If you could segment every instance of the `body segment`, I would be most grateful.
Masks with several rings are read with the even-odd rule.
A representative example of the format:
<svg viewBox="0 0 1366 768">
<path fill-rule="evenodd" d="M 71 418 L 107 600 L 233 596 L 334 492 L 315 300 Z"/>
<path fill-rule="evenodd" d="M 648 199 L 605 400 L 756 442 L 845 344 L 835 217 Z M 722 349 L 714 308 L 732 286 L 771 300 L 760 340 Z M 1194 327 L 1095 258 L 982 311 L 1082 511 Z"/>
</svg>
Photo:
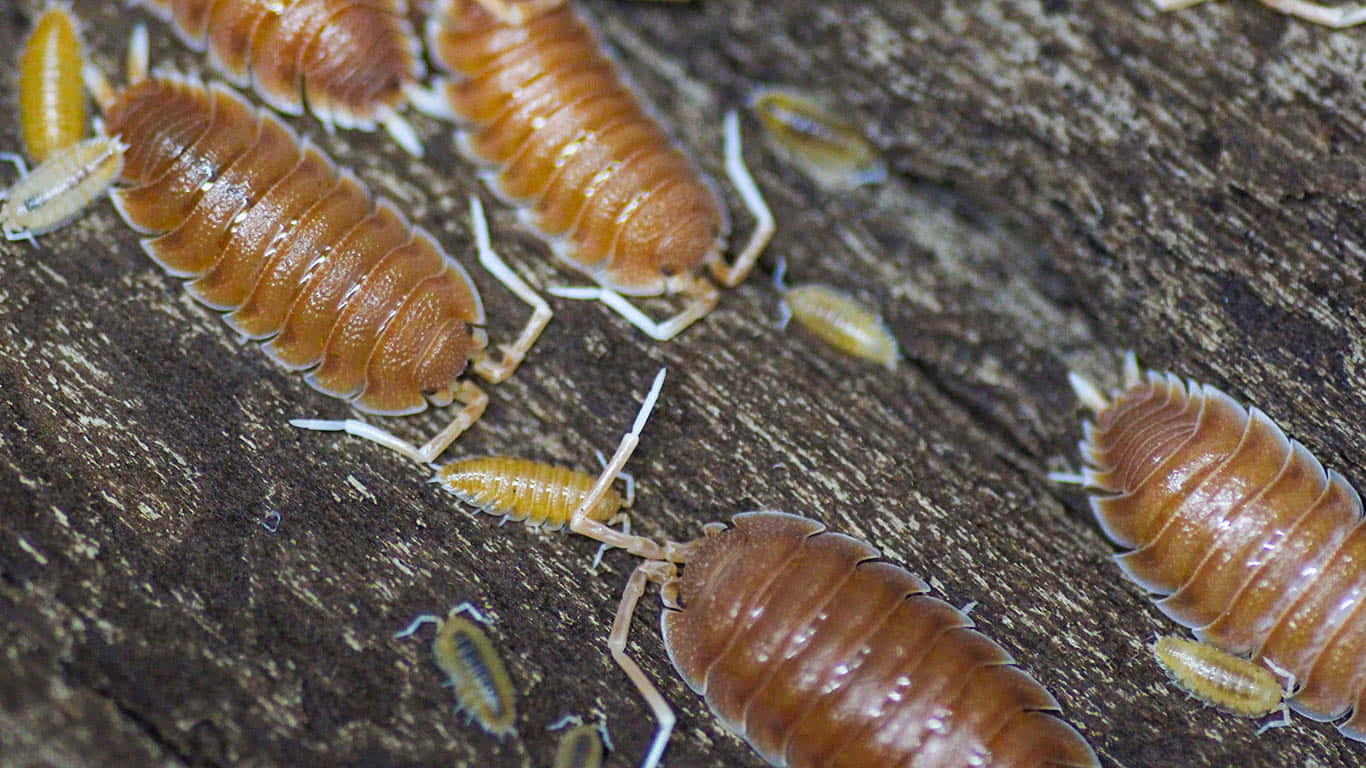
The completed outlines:
<svg viewBox="0 0 1366 768">
<path fill-rule="evenodd" d="M 1088 468 L 1079 480 L 1099 491 L 1091 505 L 1106 532 L 1129 551 L 1118 558 L 1123 572 L 1160 597 L 1157 607 L 1211 645 L 1273 669 L 1283 669 L 1299 683 L 1289 704 L 1297 711 L 1317 721 L 1349 717 L 1338 728 L 1354 739 L 1366 739 L 1366 533 L 1359 496 L 1343 477 L 1324 468 L 1303 446 L 1291 440 L 1260 410 L 1244 408 L 1215 388 L 1140 369 L 1130 357 L 1124 387 L 1107 400 L 1100 395 L 1095 424 L 1087 424 L 1081 449 Z M 1099 392 L 1080 385 L 1093 401 Z"/>
</svg>

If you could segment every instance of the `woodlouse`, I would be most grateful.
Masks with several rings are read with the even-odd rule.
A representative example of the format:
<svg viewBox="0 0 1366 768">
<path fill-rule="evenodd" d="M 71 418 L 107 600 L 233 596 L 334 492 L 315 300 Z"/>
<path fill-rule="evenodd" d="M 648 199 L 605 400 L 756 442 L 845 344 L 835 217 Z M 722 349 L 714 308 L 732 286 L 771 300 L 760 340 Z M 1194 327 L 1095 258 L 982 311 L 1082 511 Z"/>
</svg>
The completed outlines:
<svg viewBox="0 0 1366 768">
<path fill-rule="evenodd" d="M 87 123 L 86 103 L 81 80 L 82 52 L 75 21 L 68 6 L 55 4 L 48 7 L 39 17 L 21 52 L 19 67 L 19 121 L 26 152 L 33 161 L 40 164 L 56 153 L 79 142 L 86 135 Z"/>
<path fill-rule="evenodd" d="M 1095 423 L 1086 422 L 1080 451 L 1087 466 L 1080 475 L 1054 476 L 1097 490 L 1090 503 L 1105 533 L 1129 551 L 1117 558 L 1122 570 L 1144 588 L 1159 594 L 1158 608 L 1212 646 L 1285 672 L 1299 682 L 1290 699 L 1292 709 L 1314 720 L 1327 721 L 1351 715 L 1337 727 L 1352 739 L 1366 740 L 1366 535 L 1359 496 L 1340 474 L 1328 470 L 1257 408 L 1245 409 L 1215 387 L 1140 369 L 1132 353 L 1125 360 L 1123 386 L 1108 396 L 1075 372 L 1070 378 L 1083 404 L 1095 411 Z"/>
<path fill-rule="evenodd" d="M 449 425 L 420 448 L 358 420 L 334 421 L 295 420 L 297 426 L 344 431 L 378 441 L 421 462 L 429 462 L 483 413 L 488 397 L 473 382 L 457 379 L 471 359 L 476 373 L 494 383 L 510 376 L 549 318 L 549 308 L 490 250 L 478 200 L 470 201 L 482 263 L 536 310 L 521 337 L 497 363 L 487 358 L 484 309 L 470 276 L 421 228 L 413 228 L 388 200 L 372 198 L 349 171 L 338 172 L 330 160 L 269 113 L 253 108 L 227 87 L 203 85 L 175 75 L 146 76 L 145 34 L 130 47 L 130 85 L 117 92 L 92 68 L 86 73 L 110 129 L 128 143 L 127 160 L 112 199 L 125 221 L 145 234 L 143 249 L 171 275 L 191 279 L 186 290 L 206 307 L 229 312 L 224 319 L 245 337 L 266 342 L 266 354 L 290 369 L 304 372 L 309 385 L 369 413 L 403 415 L 459 400 L 464 406 Z"/>
<path fill-rule="evenodd" d="M 412 635 L 425 623 L 437 624 L 437 632 L 431 645 L 435 662 L 448 679 L 446 685 L 453 688 L 459 710 L 468 714 L 486 731 L 499 736 L 515 733 L 516 711 L 515 691 L 505 666 L 485 632 L 475 623 L 460 614 L 468 614 L 472 619 L 491 627 L 490 622 L 469 602 L 453 607 L 445 619 L 429 614 L 420 615 L 404 629 L 393 635 L 396 640 Z"/>
<path fill-rule="evenodd" d="M 1059 704 L 1044 688 L 1016 666 L 1007 651 L 975 630 L 966 614 L 926 594 L 929 587 L 906 571 L 879 558 L 879 550 L 847 536 L 826 531 L 818 521 L 780 512 L 750 512 L 704 527 L 704 538 L 688 542 L 658 542 L 596 525 L 585 515 L 628 460 L 657 393 L 656 387 L 595 486 L 571 518 L 571 529 L 645 558 L 628 579 L 609 640 L 611 654 L 643 695 L 660 724 L 643 768 L 657 765 L 673 727 L 674 713 L 657 689 L 625 651 L 632 614 L 649 581 L 660 585 L 665 607 L 662 626 L 666 651 L 686 682 L 701 694 L 727 727 L 746 739 L 769 763 L 797 768 L 827 764 L 837 755 L 841 765 L 858 766 L 1070 765 L 1099 766 L 1093 751 L 1073 728 L 1053 715 Z"/>
<path fill-rule="evenodd" d="M 1346 28 L 1366 22 L 1366 6 L 1358 4 L 1335 6 L 1327 6 L 1305 0 L 1259 0 L 1264 6 L 1293 17 L 1332 28 Z M 1159 11 L 1170 11 L 1188 8 L 1207 0 L 1153 0 Z"/>
<path fill-rule="evenodd" d="M 207 50 L 211 65 L 238 88 L 251 87 L 266 104 L 283 113 L 301 115 L 305 107 L 330 130 L 331 125 L 367 130 L 382 124 L 402 147 L 417 157 L 423 153 L 415 132 L 398 114 L 409 89 L 425 75 L 419 41 L 410 24 L 406 0 L 275 0 L 133 0 L 172 25 L 178 37 L 196 52 Z"/>
<path fill-rule="evenodd" d="M 553 530 L 563 527 L 596 484 L 597 476 L 548 463 L 513 457 L 489 456 L 452 461 L 438 469 L 435 481 L 462 500 L 483 512 Z M 587 514 L 590 519 L 611 525 L 621 517 L 621 510 L 634 504 L 634 485 L 629 475 L 624 475 L 626 482 L 625 496 L 610 488 Z"/>
<path fill-rule="evenodd" d="M 604 757 L 604 744 L 607 750 L 612 750 L 612 742 L 605 723 L 585 724 L 578 716 L 569 715 L 548 726 L 546 730 L 557 730 L 572 725 L 562 736 L 557 746 L 553 764 L 554 768 L 602 768 Z"/>
<path fill-rule="evenodd" d="M 1162 636 L 1153 645 L 1155 657 L 1173 680 L 1187 692 L 1206 703 L 1237 715 L 1248 717 L 1261 717 L 1282 708 L 1283 688 L 1271 670 L 1207 644 L 1172 636 Z M 1288 723 L 1283 720 L 1265 724 L 1260 731 Z"/>
<path fill-rule="evenodd" d="M 880 316 L 844 292 L 823 284 L 808 283 L 789 288 L 783 282 L 787 263 L 781 258 L 774 276 L 774 285 L 782 295 L 780 327 L 785 328 L 794 317 L 799 323 L 835 349 L 855 357 L 876 362 L 894 371 L 900 355 L 896 340 Z"/>
<path fill-rule="evenodd" d="M 412 103 L 428 112 L 459 120 L 471 128 L 460 136 L 461 151 L 474 161 L 493 166 L 485 178 L 503 198 L 519 205 L 522 219 L 550 242 L 558 258 L 598 283 L 598 287 L 551 288 L 554 295 L 600 300 L 655 339 L 667 340 L 710 311 L 720 298 L 715 285 L 699 273 L 705 265 L 718 283 L 733 287 L 746 277 L 773 232 L 772 218 L 740 157 L 738 120 L 732 112 L 726 118 L 726 167 L 732 180 L 759 224 L 732 266 L 723 261 L 728 224 L 724 207 L 711 183 L 677 147 L 626 86 L 588 28 L 564 0 L 539 0 L 530 4 L 474 0 L 443 0 L 427 28 L 428 49 L 436 65 L 454 76 Z M 684 295 L 687 306 L 663 323 L 652 320 L 623 296 Z"/>
<path fill-rule="evenodd" d="M 26 239 L 36 245 L 36 236 L 53 230 L 63 225 L 109 188 L 123 168 L 125 146 L 120 140 L 101 136 L 85 140 L 60 150 L 29 172 L 21 156 L 10 153 L 0 153 L 0 159 L 16 164 L 22 177 L 6 190 L 0 192 L 0 226 L 6 239 L 11 241 Z"/>
<path fill-rule="evenodd" d="M 856 126 L 845 120 L 805 93 L 791 89 L 776 87 L 760 87 L 749 96 L 749 104 L 765 129 L 770 145 L 824 188 L 834 191 L 847 191 L 862 185 L 880 183 L 887 178 L 886 168 L 876 148 Z"/>
</svg>

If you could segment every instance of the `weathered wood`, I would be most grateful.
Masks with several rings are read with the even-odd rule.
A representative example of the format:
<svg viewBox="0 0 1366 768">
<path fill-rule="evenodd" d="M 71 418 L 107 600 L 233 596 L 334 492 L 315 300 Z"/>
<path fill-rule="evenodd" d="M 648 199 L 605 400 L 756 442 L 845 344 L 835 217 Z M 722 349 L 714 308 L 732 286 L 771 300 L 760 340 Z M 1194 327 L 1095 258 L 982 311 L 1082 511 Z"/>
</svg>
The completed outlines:
<svg viewBox="0 0 1366 768">
<path fill-rule="evenodd" d="M 493 390 L 490 412 L 448 455 L 504 452 L 593 468 L 592 448 L 612 446 L 658 366 L 671 369 L 663 399 L 631 467 L 641 484 L 634 525 L 647 534 L 692 537 L 706 521 L 758 506 L 801 512 L 877 544 L 955 602 L 978 601 L 973 617 L 1052 690 L 1110 766 L 1357 766 L 1364 748 L 1308 720 L 1257 738 L 1253 724 L 1199 706 L 1165 682 L 1145 643 L 1173 626 L 1118 571 L 1079 494 L 1052 487 L 1042 473 L 1074 464 L 1078 428 L 1066 368 L 1112 378 L 1115 348 L 1134 347 L 1145 362 L 1214 383 L 1265 410 L 1330 466 L 1366 487 L 1366 322 L 1362 59 L 1366 30 L 1331 32 L 1284 19 L 1253 2 L 1228 2 L 1160 16 L 1143 0 L 952 3 L 709 2 L 676 6 L 592 0 L 587 5 L 678 135 L 719 173 L 720 115 L 758 81 L 802 84 L 861 120 L 887 154 L 894 177 L 886 185 L 828 197 L 754 140 L 745 152 L 780 221 L 770 256 L 786 255 L 794 280 L 824 279 L 882 307 L 909 360 L 896 374 L 839 357 L 802 332 L 775 329 L 776 295 L 759 274 L 723 298 L 719 311 L 669 345 L 652 344 L 600 306 L 555 300 L 557 316 L 521 372 Z M 0 765 L 59 764 L 547 764 L 556 737 L 542 728 L 565 712 L 606 712 L 622 766 L 640 759 L 654 723 L 604 649 L 607 630 L 632 558 L 613 552 L 594 574 L 591 542 L 476 518 L 425 482 L 426 472 L 372 445 L 289 428 L 287 418 L 347 411 L 272 364 L 151 264 L 106 202 L 71 227 L 29 245 L 0 244 L 0 583 L 6 654 L 0 665 Z M 424 641 L 390 639 L 411 617 L 468 599 L 488 612 L 521 692 L 521 740 L 495 741 L 453 716 Z M 310 119 L 293 123 L 460 254 L 471 251 L 464 198 L 481 187 L 437 123 L 415 119 L 430 156 L 415 163 L 382 136 L 322 133 Z M 631 647 L 681 715 L 667 758 L 675 766 L 759 765 L 674 676 L 657 637 L 658 602 L 651 595 L 638 616 Z M 119 74 L 129 26 L 146 14 L 86 0 L 74 3 L 101 69 Z M 495 245 L 540 284 L 572 281 L 504 206 L 492 206 Z M 518 328 L 527 310 L 476 269 L 497 338 Z M 151 20 L 155 61 L 190 70 L 204 65 Z M 37 2 L 6 6 L 0 41 L 12 52 Z M 438 428 L 441 413 L 391 423 L 415 439 Z M 14 77 L 0 78 L 0 104 L 14 104 Z M 268 509 L 283 515 L 278 534 L 258 524 Z M 16 125 L 0 124 L 3 147 L 17 147 Z"/>
</svg>

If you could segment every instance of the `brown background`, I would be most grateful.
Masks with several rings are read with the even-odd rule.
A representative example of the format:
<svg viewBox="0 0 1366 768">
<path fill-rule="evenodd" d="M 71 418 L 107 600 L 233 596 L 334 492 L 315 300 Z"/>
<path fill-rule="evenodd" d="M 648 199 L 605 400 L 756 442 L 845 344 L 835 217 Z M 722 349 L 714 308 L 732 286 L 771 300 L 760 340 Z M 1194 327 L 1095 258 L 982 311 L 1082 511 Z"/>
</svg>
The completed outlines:
<svg viewBox="0 0 1366 768">
<path fill-rule="evenodd" d="M 518 375 L 492 390 L 489 413 L 447 456 L 506 453 L 594 468 L 592 449 L 613 446 L 657 367 L 671 371 L 662 402 L 631 467 L 640 482 L 636 528 L 654 536 L 694 537 L 704 522 L 758 506 L 801 512 L 877 544 L 955 603 L 978 602 L 973 618 L 1051 689 L 1109 766 L 1361 765 L 1364 747 L 1307 720 L 1257 738 L 1254 724 L 1204 708 L 1167 684 L 1144 646 L 1155 633 L 1176 630 L 1119 571 L 1080 494 L 1049 484 L 1042 474 L 1075 464 L 1079 418 L 1065 379 L 1069 366 L 1111 383 L 1121 347 L 1256 404 L 1357 486 L 1366 484 L 1363 155 L 1363 30 L 1333 32 L 1288 20 L 1252 2 L 1226 2 L 1161 16 L 1144 0 L 949 2 L 712 2 L 671 5 L 594 0 L 586 4 L 677 135 L 719 173 L 720 116 L 757 82 L 799 83 L 863 123 L 893 168 L 887 185 L 826 195 L 755 139 L 745 150 L 780 226 L 761 270 L 673 344 L 653 344 L 599 305 L 552 300 L 558 315 Z M 361 441 L 293 430 L 290 416 L 344 417 L 348 409 L 275 366 L 153 265 L 107 203 L 32 247 L 0 247 L 0 765 L 547 765 L 556 739 L 543 726 L 565 713 L 606 714 L 618 748 L 611 764 L 635 765 L 655 724 L 604 648 L 607 628 L 633 558 L 615 552 L 593 573 L 593 542 L 471 516 L 407 461 Z M 415 163 L 382 136 L 323 133 L 312 119 L 292 122 L 471 264 L 465 196 L 484 189 L 452 151 L 447 126 L 413 118 L 431 153 Z M 486 610 L 520 691 L 519 738 L 499 742 L 462 723 L 422 641 L 389 639 L 414 616 L 465 600 Z M 776 255 L 788 257 L 793 280 L 830 282 L 881 308 L 908 357 L 895 374 L 839 356 L 802 331 L 775 329 L 777 295 L 765 281 Z M 682 767 L 760 764 L 674 676 L 657 637 L 658 602 L 651 591 L 636 621 L 633 650 L 681 715 L 666 761 Z M 491 205 L 495 245 L 538 284 L 573 281 L 505 206 Z M 75 3 L 100 68 L 119 74 L 128 29 L 147 14 L 88 0 Z M 477 271 L 498 340 L 525 321 L 526 309 Z M 186 69 L 205 66 L 152 20 L 154 60 Z M 4 4 L 0 46 L 14 50 L 37 3 Z M 385 422 L 415 440 L 431 434 L 444 413 Z M 14 105 L 15 77 L 5 66 L 0 103 Z M 0 146 L 18 147 L 13 120 L 2 121 Z M 273 536 L 258 523 L 268 509 L 284 518 Z"/>
</svg>

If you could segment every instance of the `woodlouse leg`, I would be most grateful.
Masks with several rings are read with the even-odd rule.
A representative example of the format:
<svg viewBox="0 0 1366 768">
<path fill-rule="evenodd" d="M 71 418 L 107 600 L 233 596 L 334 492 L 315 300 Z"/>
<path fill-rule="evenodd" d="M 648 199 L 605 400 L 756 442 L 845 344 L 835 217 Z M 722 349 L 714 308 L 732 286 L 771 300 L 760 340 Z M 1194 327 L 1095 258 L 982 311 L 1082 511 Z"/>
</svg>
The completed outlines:
<svg viewBox="0 0 1366 768">
<path fill-rule="evenodd" d="M 1161 11 L 1170 11 L 1192 7 L 1207 1 L 1205 0 L 1154 0 L 1154 5 Z"/>
<path fill-rule="evenodd" d="M 690 298 L 685 308 L 677 314 L 662 323 L 650 318 L 620 294 L 610 289 L 597 287 L 553 286 L 546 289 L 548 293 L 559 297 L 583 300 L 599 300 L 630 323 L 657 341 L 668 341 L 712 310 L 719 301 L 719 292 L 710 282 L 694 276 L 687 280 L 679 293 Z"/>
<path fill-rule="evenodd" d="M 652 560 L 668 560 L 671 549 L 647 538 L 618 531 L 588 517 L 588 511 L 596 506 L 621 469 L 629 459 L 639 442 L 639 436 L 652 411 L 660 393 L 667 370 L 661 368 L 638 413 L 631 430 L 623 436 L 613 457 L 604 468 L 593 488 L 585 497 L 571 517 L 569 527 L 571 531 L 614 547 L 625 549 L 633 554 Z"/>
<path fill-rule="evenodd" d="M 1109 407 L 1110 403 L 1108 399 L 1097 385 L 1081 373 L 1074 371 L 1068 371 L 1068 381 L 1081 404 L 1094 413 L 1098 413 Z"/>
<path fill-rule="evenodd" d="M 430 464 L 464 431 L 481 417 L 488 403 L 487 395 L 475 384 L 464 380 L 456 385 L 454 399 L 464 404 L 450 424 L 420 448 L 385 430 L 357 419 L 337 420 L 291 419 L 290 424 L 295 427 L 319 431 L 343 431 L 350 435 L 370 440 L 423 464 Z"/>
<path fill-rule="evenodd" d="M 422 158 L 424 154 L 424 148 L 414 128 L 394 110 L 388 110 L 378 121 L 398 145 L 412 156 L 416 158 Z"/>
<path fill-rule="evenodd" d="M 788 289 L 785 283 L 785 276 L 787 265 L 785 257 L 780 256 L 773 277 L 773 284 L 780 296 L 786 294 Z M 781 299 L 779 307 L 779 317 L 778 326 L 780 330 L 786 330 L 793 316 L 791 307 L 785 299 Z"/>
<path fill-rule="evenodd" d="M 1303 0 L 1260 0 L 1264 5 L 1282 13 L 1307 21 L 1332 28 L 1339 29 L 1358 25 L 1366 21 L 1366 6 L 1359 5 L 1345 6 L 1326 6 Z"/>
<path fill-rule="evenodd" d="M 673 711 L 662 695 L 641 669 L 625 652 L 631 622 L 636 605 L 644 593 L 647 580 L 662 585 L 676 578 L 676 567 L 671 563 L 652 560 L 642 563 L 633 571 L 624 590 L 608 643 L 613 658 L 636 686 L 658 721 L 658 727 L 650 749 L 640 768 L 655 768 L 666 746 L 676 719 Z"/>
<path fill-rule="evenodd" d="M 24 158 L 19 154 L 8 152 L 0 152 L 0 161 L 6 161 L 15 165 L 20 175 L 23 176 L 28 174 L 28 169 Z M 7 192 L 6 190 L 0 190 L 0 199 L 4 199 Z"/>
<path fill-rule="evenodd" d="M 747 169 L 742 156 L 740 131 L 738 115 L 734 109 L 726 113 L 724 126 L 725 138 L 725 163 L 728 176 L 748 209 L 756 220 L 756 226 L 749 241 L 731 266 L 719 259 L 711 264 L 713 274 L 719 282 L 728 287 L 733 287 L 745 279 L 757 261 L 758 257 L 774 234 L 775 228 L 773 217 L 761 193 Z"/>
<path fill-rule="evenodd" d="M 635 481 L 633 475 L 622 470 L 618 471 L 617 476 L 623 480 L 625 487 L 625 492 L 622 504 L 623 507 L 628 508 L 633 506 L 635 491 Z M 605 469 L 608 463 L 605 457 L 600 450 L 594 449 L 595 455 L 599 461 L 600 465 Z"/>
<path fill-rule="evenodd" d="M 533 313 L 516 342 L 512 346 L 500 345 L 504 360 L 497 364 L 485 359 L 478 360 L 474 367 L 475 372 L 492 383 L 498 383 L 509 377 L 523 360 L 553 316 L 550 306 L 519 276 L 514 272 L 491 246 L 487 224 L 482 205 L 478 197 L 472 195 L 470 199 L 471 218 L 481 265 L 513 293 L 533 308 Z"/>
</svg>

